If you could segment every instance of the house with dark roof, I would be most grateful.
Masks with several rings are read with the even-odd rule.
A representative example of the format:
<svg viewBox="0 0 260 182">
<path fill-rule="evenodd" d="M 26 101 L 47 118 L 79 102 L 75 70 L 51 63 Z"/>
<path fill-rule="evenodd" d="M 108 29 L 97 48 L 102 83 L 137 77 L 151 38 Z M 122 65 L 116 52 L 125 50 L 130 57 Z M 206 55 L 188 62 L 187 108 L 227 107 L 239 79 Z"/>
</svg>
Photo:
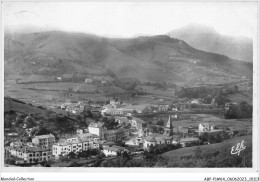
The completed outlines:
<svg viewBox="0 0 260 182">
<path fill-rule="evenodd" d="M 145 149 L 149 149 L 149 147 L 158 145 L 163 144 L 172 144 L 172 137 L 160 134 L 151 134 L 153 135 L 148 135 L 146 138 L 145 136 L 143 146 Z"/>
</svg>

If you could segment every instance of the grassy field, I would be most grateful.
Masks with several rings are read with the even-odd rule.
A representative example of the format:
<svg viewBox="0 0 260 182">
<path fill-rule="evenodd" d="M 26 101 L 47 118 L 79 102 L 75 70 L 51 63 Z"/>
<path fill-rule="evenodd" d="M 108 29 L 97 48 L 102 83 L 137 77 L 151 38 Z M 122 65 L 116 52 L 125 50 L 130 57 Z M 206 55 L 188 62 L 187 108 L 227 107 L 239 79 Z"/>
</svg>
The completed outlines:
<svg viewBox="0 0 260 182">
<path fill-rule="evenodd" d="M 252 166 L 252 135 L 248 135 L 246 136 L 237 137 L 230 139 L 226 140 L 221 143 L 207 145 L 203 145 L 199 146 L 201 152 L 198 152 L 198 146 L 188 147 L 170 151 L 163 154 L 168 160 L 167 167 L 248 167 Z M 235 155 L 231 153 L 231 148 L 242 142 L 240 141 L 244 140 L 244 145 L 246 149 Z"/>
<path fill-rule="evenodd" d="M 15 100 L 10 100 L 5 98 L 4 105 L 4 111 L 7 112 L 11 110 L 16 111 L 20 113 L 29 114 L 37 114 L 45 118 L 47 118 L 46 114 L 46 110 L 33 106 L 31 106 L 27 104 L 19 102 L 13 101 Z"/>
<path fill-rule="evenodd" d="M 165 89 L 167 90 L 157 89 L 153 87 L 155 86 L 142 86 L 140 87 L 144 90 L 143 91 L 152 95 L 156 95 L 161 96 L 171 97 L 175 96 L 175 90 L 173 89 Z"/>
</svg>

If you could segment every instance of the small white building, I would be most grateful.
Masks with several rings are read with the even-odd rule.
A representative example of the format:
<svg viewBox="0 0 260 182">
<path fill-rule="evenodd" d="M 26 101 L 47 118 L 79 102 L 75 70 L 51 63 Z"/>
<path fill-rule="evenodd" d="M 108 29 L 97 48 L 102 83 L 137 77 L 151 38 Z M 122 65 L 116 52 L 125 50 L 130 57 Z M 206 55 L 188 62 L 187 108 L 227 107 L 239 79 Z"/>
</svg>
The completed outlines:
<svg viewBox="0 0 260 182">
<path fill-rule="evenodd" d="M 111 156 L 116 156 L 120 153 L 124 152 L 124 151 L 128 152 L 128 150 L 123 147 L 115 146 L 111 146 L 113 147 L 105 147 L 102 151 L 106 157 Z"/>
<path fill-rule="evenodd" d="M 85 83 L 93 83 L 93 79 L 89 78 L 85 78 Z"/>
<path fill-rule="evenodd" d="M 200 132 L 201 131 L 210 131 L 211 129 L 210 125 L 207 123 L 200 123 L 198 128 Z"/>
<path fill-rule="evenodd" d="M 100 137 L 101 140 L 105 139 L 104 138 L 105 131 L 108 129 L 105 127 L 103 122 L 93 123 L 95 122 L 91 123 L 90 123 L 88 127 L 88 129 L 89 133 L 94 134 Z"/>
</svg>

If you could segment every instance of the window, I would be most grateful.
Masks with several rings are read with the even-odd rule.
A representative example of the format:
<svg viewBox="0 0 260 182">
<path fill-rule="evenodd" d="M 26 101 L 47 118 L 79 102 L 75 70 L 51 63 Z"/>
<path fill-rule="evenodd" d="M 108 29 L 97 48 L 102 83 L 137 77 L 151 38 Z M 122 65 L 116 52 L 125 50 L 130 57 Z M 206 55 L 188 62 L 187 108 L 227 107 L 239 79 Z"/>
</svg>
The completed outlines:
<svg viewBox="0 0 260 182">
<path fill-rule="evenodd" d="M 46 153 L 43 153 L 43 156 L 46 156 Z"/>
<path fill-rule="evenodd" d="M 32 157 L 32 154 L 29 154 L 29 157 Z"/>
</svg>

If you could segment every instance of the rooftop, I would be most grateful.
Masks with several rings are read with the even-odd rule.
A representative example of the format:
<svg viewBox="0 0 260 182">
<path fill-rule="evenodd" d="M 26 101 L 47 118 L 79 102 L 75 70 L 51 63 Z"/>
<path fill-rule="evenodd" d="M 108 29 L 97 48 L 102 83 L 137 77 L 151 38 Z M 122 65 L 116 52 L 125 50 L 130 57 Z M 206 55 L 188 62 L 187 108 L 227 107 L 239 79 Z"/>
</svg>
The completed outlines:
<svg viewBox="0 0 260 182">
<path fill-rule="evenodd" d="M 90 127 L 100 128 L 104 126 L 104 123 L 103 122 L 100 122 L 96 123 L 90 123 L 89 126 Z"/>
<path fill-rule="evenodd" d="M 42 139 L 47 138 L 55 138 L 55 136 L 51 134 L 47 134 L 49 135 L 42 135 L 34 136 L 34 138 Z"/>
</svg>

